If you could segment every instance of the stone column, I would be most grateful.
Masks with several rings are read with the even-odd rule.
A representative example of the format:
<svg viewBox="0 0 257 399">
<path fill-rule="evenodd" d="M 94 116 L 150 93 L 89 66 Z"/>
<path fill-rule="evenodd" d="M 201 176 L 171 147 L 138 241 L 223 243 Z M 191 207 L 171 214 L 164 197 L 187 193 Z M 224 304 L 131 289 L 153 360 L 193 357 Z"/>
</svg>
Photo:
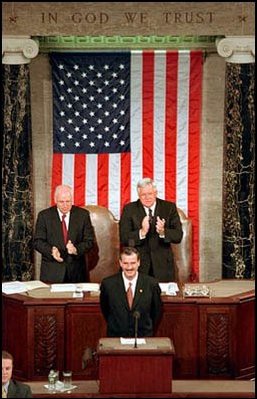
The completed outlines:
<svg viewBox="0 0 257 399">
<path fill-rule="evenodd" d="M 255 274 L 254 243 L 255 232 L 254 219 L 255 198 L 254 194 L 255 138 L 255 121 L 254 97 L 255 77 L 254 73 L 255 51 L 255 39 L 251 36 L 234 36 L 217 40 L 216 44 L 219 55 L 225 58 L 226 62 L 224 128 L 223 195 L 223 229 L 222 278 L 235 278 L 239 279 L 254 278 Z"/>
<path fill-rule="evenodd" d="M 2 134 L 3 138 L 2 187 L 2 218 L 3 222 L 2 241 L 3 262 L 2 269 L 2 281 L 29 280 L 34 278 L 33 227 L 34 221 L 33 217 L 32 156 L 32 142 L 30 96 L 30 75 L 29 64 L 32 59 L 37 56 L 39 48 L 38 44 L 28 36 L 3 36 L 2 42 L 3 84 L 4 101 L 3 110 L 4 128 Z"/>
<path fill-rule="evenodd" d="M 30 63 L 31 59 L 35 58 L 38 54 L 39 50 L 39 46 L 37 41 L 30 38 L 30 36 L 6 36 L 8 35 L 2 37 L 2 63 L 4 64 L 15 65 L 26 64 Z"/>
<path fill-rule="evenodd" d="M 227 62 L 240 64 L 251 63 L 255 63 L 255 38 L 252 36 L 232 36 L 216 40 L 216 45 L 218 54 L 222 57 L 224 57 Z"/>
</svg>

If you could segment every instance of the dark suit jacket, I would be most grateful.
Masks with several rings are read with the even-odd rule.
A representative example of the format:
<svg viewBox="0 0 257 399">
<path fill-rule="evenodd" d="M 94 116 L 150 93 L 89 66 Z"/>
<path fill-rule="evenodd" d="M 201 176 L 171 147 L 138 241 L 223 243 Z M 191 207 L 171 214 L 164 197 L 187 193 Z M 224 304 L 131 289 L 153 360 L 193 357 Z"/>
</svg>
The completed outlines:
<svg viewBox="0 0 257 399">
<path fill-rule="evenodd" d="M 8 392 L 7 397 L 10 398 L 33 398 L 30 386 L 26 384 L 18 382 L 19 381 L 14 380 L 10 380 L 10 382 L 8 388 Z"/>
<path fill-rule="evenodd" d="M 128 306 L 125 288 L 121 272 L 103 279 L 100 288 L 100 303 L 101 309 L 107 323 L 107 337 L 134 337 L 135 333 L 135 319 L 133 315 L 136 310 L 140 313 L 140 317 L 138 321 L 138 337 L 152 336 L 154 333 L 154 329 L 161 315 L 162 303 L 160 295 L 161 291 L 158 283 L 154 278 L 143 273 L 139 273 L 133 301 L 132 310 Z"/>
<path fill-rule="evenodd" d="M 175 277 L 173 254 L 171 248 L 171 243 L 180 243 L 183 235 L 182 227 L 175 203 L 174 203 L 157 198 L 154 218 L 151 231 L 149 231 L 145 239 L 140 240 L 139 235 L 139 230 L 141 229 L 142 221 L 146 214 L 143 206 L 139 200 L 130 203 L 125 206 L 122 213 L 119 226 L 120 230 L 120 240 L 123 245 L 136 247 L 140 254 L 141 261 L 139 271 L 149 274 L 151 266 L 152 267 L 153 275 L 157 280 L 163 282 L 174 281 Z M 165 219 L 165 238 L 160 238 L 155 229 L 156 219 L 157 216 Z"/>
<path fill-rule="evenodd" d="M 85 253 L 93 246 L 94 238 L 94 230 L 91 223 L 89 211 L 85 209 L 76 206 L 72 206 L 70 214 L 68 233 L 68 237 L 77 249 L 77 255 L 69 255 L 66 249 L 63 237 L 61 222 L 58 214 L 57 207 L 54 206 L 39 212 L 35 228 L 34 245 L 35 249 L 42 254 L 41 270 L 40 279 L 45 282 L 60 283 L 64 282 L 65 274 L 68 278 L 68 282 L 86 282 L 86 274 Z M 62 263 L 55 261 L 51 254 L 51 250 L 54 245 L 58 248 L 64 260 Z"/>
</svg>

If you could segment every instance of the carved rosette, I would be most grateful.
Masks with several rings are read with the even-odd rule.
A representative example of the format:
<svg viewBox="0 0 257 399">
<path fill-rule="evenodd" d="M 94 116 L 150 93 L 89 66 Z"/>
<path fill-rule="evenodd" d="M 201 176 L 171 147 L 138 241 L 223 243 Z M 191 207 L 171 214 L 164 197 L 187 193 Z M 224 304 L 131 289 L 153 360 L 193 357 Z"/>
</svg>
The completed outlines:
<svg viewBox="0 0 257 399">
<path fill-rule="evenodd" d="M 37 41 L 31 39 L 30 36 L 3 36 L 2 41 L 2 63 L 5 64 L 15 65 L 26 64 L 30 63 L 31 59 L 35 58 L 38 54 L 39 50 L 39 45 Z"/>
<path fill-rule="evenodd" d="M 232 37 L 228 37 L 216 40 L 216 45 L 218 54 L 222 57 L 224 57 L 227 62 L 240 64 L 245 63 L 255 63 L 255 38 L 252 36 L 234 36 Z"/>
</svg>

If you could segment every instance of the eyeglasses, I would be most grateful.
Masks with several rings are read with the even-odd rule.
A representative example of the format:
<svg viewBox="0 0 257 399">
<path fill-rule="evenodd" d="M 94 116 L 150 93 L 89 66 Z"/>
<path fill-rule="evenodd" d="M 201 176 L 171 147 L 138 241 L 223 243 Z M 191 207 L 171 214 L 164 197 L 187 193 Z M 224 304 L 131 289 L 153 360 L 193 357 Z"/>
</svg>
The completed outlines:
<svg viewBox="0 0 257 399">
<path fill-rule="evenodd" d="M 59 204 L 69 204 L 73 201 L 70 201 L 72 200 L 66 201 L 61 200 L 56 202 Z"/>
</svg>

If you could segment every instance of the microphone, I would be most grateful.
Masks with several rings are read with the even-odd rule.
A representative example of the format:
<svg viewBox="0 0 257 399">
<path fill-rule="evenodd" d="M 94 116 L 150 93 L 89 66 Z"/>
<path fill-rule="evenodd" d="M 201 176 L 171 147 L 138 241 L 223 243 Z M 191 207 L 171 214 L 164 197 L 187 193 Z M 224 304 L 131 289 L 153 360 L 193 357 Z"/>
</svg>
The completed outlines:
<svg viewBox="0 0 257 399">
<path fill-rule="evenodd" d="M 140 313 L 139 311 L 135 311 L 133 312 L 133 316 L 135 319 L 135 341 L 134 348 L 137 348 L 137 343 L 138 327 L 138 320 L 140 317 Z"/>
</svg>

